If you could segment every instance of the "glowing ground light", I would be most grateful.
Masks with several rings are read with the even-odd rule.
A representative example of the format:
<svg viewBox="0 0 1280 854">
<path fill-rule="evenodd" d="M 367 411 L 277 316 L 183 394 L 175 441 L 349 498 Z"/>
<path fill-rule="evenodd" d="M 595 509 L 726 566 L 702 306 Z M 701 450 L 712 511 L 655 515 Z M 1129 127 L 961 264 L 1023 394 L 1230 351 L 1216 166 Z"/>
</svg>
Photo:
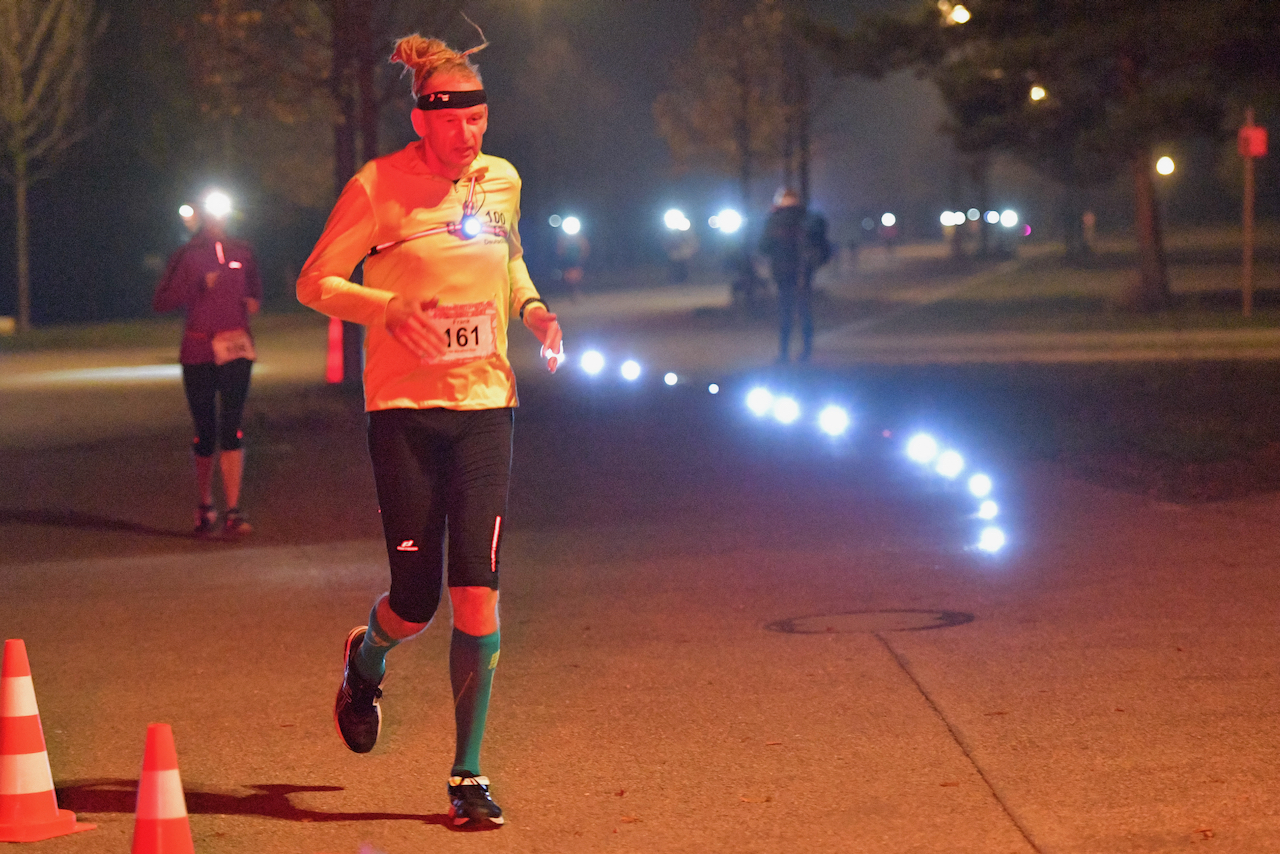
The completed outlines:
<svg viewBox="0 0 1280 854">
<path fill-rule="evenodd" d="M 581 222 L 578 217 L 570 216 L 564 218 L 562 222 L 562 228 L 565 233 L 571 235 L 577 234 L 581 229 Z"/>
<path fill-rule="evenodd" d="M 1018 221 L 1018 214 L 1014 211 L 1010 209 L 1003 211 L 1000 215 L 1000 224 L 1007 228 L 1011 228 L 1017 225 Z"/>
<path fill-rule="evenodd" d="M 968 488 L 971 494 L 977 498 L 984 498 L 990 494 L 993 486 L 992 482 L 989 476 L 980 473 L 972 476 L 968 482 Z"/>
<path fill-rule="evenodd" d="M 672 372 L 669 372 L 664 375 L 664 383 L 668 386 L 673 386 L 677 384 L 678 378 L 676 374 Z"/>
<path fill-rule="evenodd" d="M 581 368 L 588 374 L 595 375 L 602 371 L 605 366 L 605 360 L 603 356 L 599 351 L 591 350 L 583 354 L 580 361 Z"/>
<path fill-rule="evenodd" d="M 990 224 L 997 224 L 1000 220 L 1000 215 L 998 211 L 990 210 L 985 213 L 983 219 Z"/>
<path fill-rule="evenodd" d="M 841 435 L 847 430 L 850 424 L 850 417 L 844 409 L 835 405 L 828 405 L 821 410 L 818 417 L 819 428 L 825 433 L 833 437 Z"/>
<path fill-rule="evenodd" d="M 188 219 L 194 216 L 195 211 L 189 204 L 182 204 L 179 209 L 179 214 L 181 218 Z"/>
<path fill-rule="evenodd" d="M 719 384 L 714 383 L 708 384 L 708 392 L 713 395 L 718 394 L 720 390 Z"/>
<path fill-rule="evenodd" d="M 780 397 L 774 403 L 773 410 L 773 414 L 776 420 L 783 424 L 790 424 L 795 422 L 800 416 L 800 408 L 797 402 L 793 398 L 787 397 Z"/>
<path fill-rule="evenodd" d="M 1006 545 L 1006 537 L 1002 530 L 996 527 L 992 526 L 983 529 L 976 547 L 989 553 L 994 553 L 998 551 Z"/>
<path fill-rule="evenodd" d="M 896 216 L 892 213 L 886 212 L 881 217 L 881 224 L 887 228 L 892 227 L 896 222 Z"/>
<path fill-rule="evenodd" d="M 964 467 L 964 461 L 962 456 L 957 452 L 953 450 L 948 450 L 939 455 L 935 469 L 939 475 L 949 478 L 954 478 L 960 474 Z"/>
<path fill-rule="evenodd" d="M 641 374 L 641 367 L 638 362 L 632 360 L 628 360 L 621 365 L 621 374 L 624 379 L 631 381 L 638 379 Z"/>
<path fill-rule="evenodd" d="M 976 515 L 979 519 L 988 520 L 995 519 L 998 514 L 998 506 L 996 502 L 992 500 L 984 500 L 980 505 Z"/>
<path fill-rule="evenodd" d="M 772 408 L 774 403 L 774 396 L 768 389 L 761 387 L 756 387 L 749 392 L 746 399 L 746 405 L 756 416 L 762 416 L 769 412 Z"/>
<path fill-rule="evenodd" d="M 921 464 L 926 464 L 932 461 L 938 454 L 938 444 L 934 438 L 926 434 L 917 434 L 908 441 L 906 449 L 907 456 L 912 460 Z"/>
</svg>

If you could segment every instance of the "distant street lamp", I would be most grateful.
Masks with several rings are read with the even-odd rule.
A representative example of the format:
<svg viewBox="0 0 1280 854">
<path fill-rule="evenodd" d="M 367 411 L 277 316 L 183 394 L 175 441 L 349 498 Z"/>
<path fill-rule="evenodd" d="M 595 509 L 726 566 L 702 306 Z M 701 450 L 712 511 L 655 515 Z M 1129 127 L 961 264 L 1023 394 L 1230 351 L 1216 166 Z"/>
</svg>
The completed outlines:
<svg viewBox="0 0 1280 854">
<path fill-rule="evenodd" d="M 1036 85 L 1031 87 L 1029 95 L 1030 99 L 1037 102 L 1047 98 L 1047 92 L 1043 87 Z"/>
<path fill-rule="evenodd" d="M 1162 156 L 1157 160 L 1156 167 L 1156 171 L 1161 175 L 1167 176 L 1173 173 L 1176 167 L 1173 159 L 1168 156 Z"/>
<path fill-rule="evenodd" d="M 948 25 L 961 24 L 968 22 L 971 18 L 971 14 L 967 8 L 960 4 L 954 4 L 947 0 L 938 0 L 937 6 L 943 15 L 944 23 Z"/>
</svg>

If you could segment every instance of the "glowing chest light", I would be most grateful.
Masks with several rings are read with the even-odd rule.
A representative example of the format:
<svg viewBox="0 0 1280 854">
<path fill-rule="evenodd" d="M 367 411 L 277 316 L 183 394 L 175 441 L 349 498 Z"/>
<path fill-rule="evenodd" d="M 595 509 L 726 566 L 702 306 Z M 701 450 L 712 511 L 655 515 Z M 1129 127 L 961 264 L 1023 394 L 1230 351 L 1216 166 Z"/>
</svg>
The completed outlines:
<svg viewBox="0 0 1280 854">
<path fill-rule="evenodd" d="M 459 220 L 431 227 L 394 240 L 375 245 L 369 250 L 368 255 L 373 256 L 411 240 L 435 234 L 449 234 L 464 240 L 469 240 L 485 233 L 504 238 L 509 234 L 506 226 L 487 222 L 478 215 L 479 204 L 476 199 L 477 176 L 472 176 Z"/>
</svg>

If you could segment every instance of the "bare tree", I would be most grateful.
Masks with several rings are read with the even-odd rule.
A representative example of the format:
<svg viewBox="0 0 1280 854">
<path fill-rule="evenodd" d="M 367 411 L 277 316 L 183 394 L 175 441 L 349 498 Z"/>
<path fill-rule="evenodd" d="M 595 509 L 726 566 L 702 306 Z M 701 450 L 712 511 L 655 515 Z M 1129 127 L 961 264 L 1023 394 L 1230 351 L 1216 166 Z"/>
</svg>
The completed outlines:
<svg viewBox="0 0 1280 854">
<path fill-rule="evenodd" d="M 31 324 L 28 193 L 31 185 L 51 175 L 59 156 L 88 132 L 83 107 L 89 80 L 89 52 L 93 42 L 101 35 L 106 20 L 96 14 L 93 0 L 0 0 L 0 140 L 4 141 L 0 172 L 14 187 L 18 286 L 18 330 L 29 331 Z"/>
</svg>

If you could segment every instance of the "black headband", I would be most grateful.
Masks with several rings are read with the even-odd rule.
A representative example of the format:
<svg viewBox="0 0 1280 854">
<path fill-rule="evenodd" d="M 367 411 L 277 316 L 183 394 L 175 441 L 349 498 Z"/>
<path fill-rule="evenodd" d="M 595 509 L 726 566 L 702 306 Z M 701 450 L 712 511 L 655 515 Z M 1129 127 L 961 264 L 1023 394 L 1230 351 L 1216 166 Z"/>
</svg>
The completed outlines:
<svg viewBox="0 0 1280 854">
<path fill-rule="evenodd" d="M 484 89 L 459 91 L 440 91 L 422 94 L 418 96 L 416 104 L 418 109 L 425 110 L 460 109 L 483 105 L 488 101 Z"/>
</svg>

